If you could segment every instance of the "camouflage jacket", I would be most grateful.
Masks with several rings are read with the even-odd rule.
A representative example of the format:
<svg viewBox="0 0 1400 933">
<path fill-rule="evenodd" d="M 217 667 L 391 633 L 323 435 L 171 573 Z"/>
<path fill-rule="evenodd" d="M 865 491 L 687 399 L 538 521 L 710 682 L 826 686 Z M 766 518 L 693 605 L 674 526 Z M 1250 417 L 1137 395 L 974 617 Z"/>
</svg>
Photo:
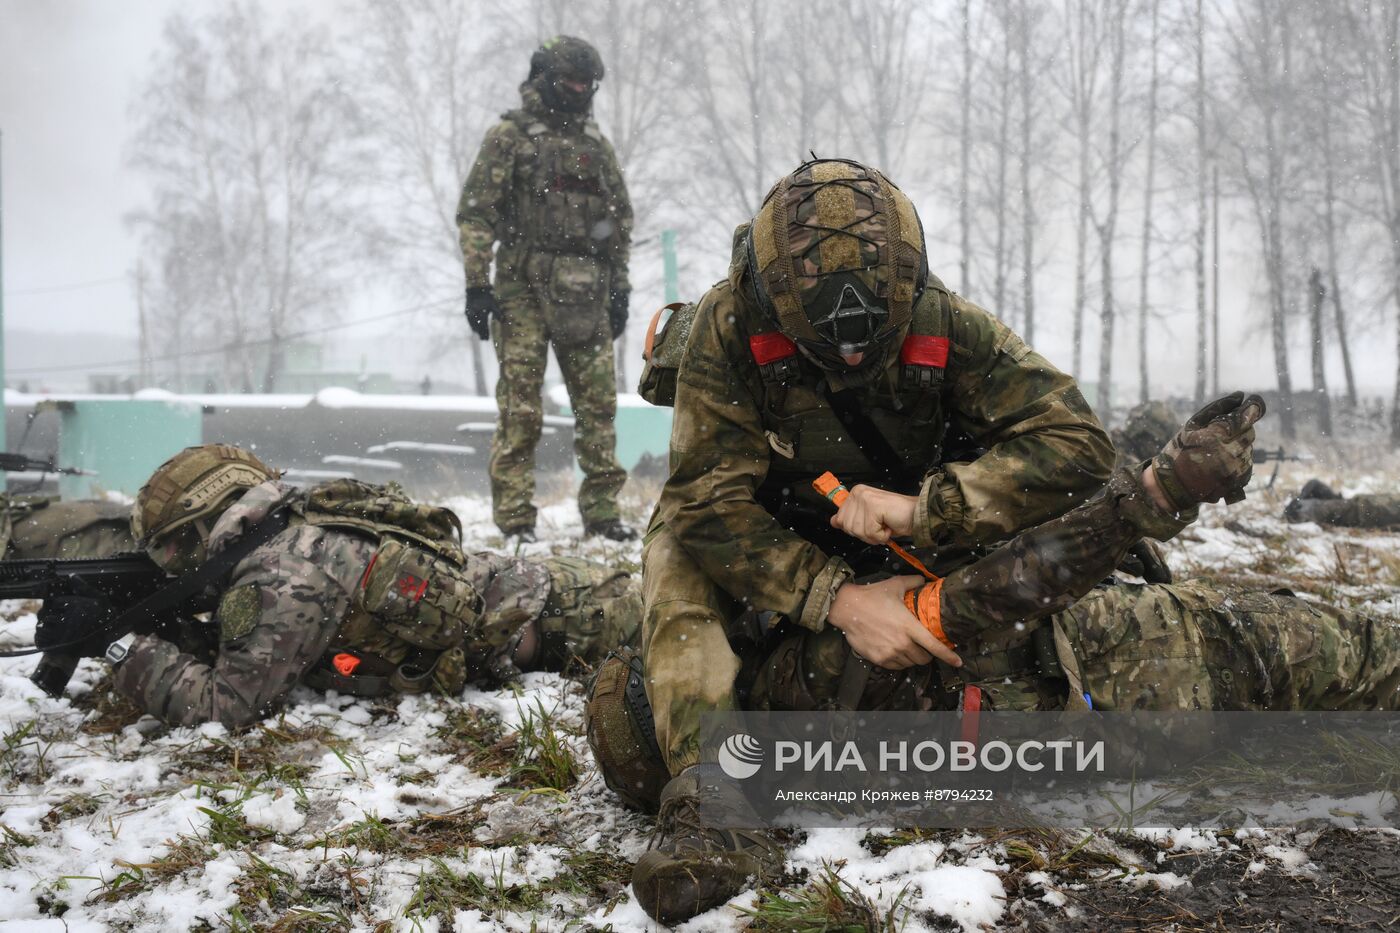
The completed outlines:
<svg viewBox="0 0 1400 933">
<path fill-rule="evenodd" d="M 149 636 L 136 639 L 126 660 L 115 669 L 115 687 L 151 714 L 173 724 L 186 725 L 215 720 L 232 727 L 253 723 L 271 713 L 324 656 L 352 612 L 359 587 L 378 544 L 373 535 L 297 522 L 236 564 L 222 592 L 213 623 L 219 628 L 219 642 L 216 657 L 196 657 L 163 640 Z M 481 629 L 477 665 L 486 669 L 498 659 L 498 648 L 518 627 L 542 614 L 550 592 L 550 574 L 541 567 L 493 554 L 470 554 L 466 572 L 486 602 Z M 257 523 L 277 505 L 302 494 L 274 481 L 254 488 L 221 515 L 210 534 L 210 554 L 216 554 Z"/>
<path fill-rule="evenodd" d="M 1021 533 L 994 552 L 948 575 L 941 592 L 941 620 L 945 632 L 961 649 L 967 646 L 969 658 L 976 655 L 988 642 L 1029 631 L 1031 623 L 1068 608 L 1098 584 L 1109 578 L 1129 548 L 1144 537 L 1167 541 L 1197 517 L 1196 509 L 1175 516 L 1161 511 L 1145 492 L 1140 479 L 1140 467 L 1118 469 L 1101 492 L 1063 515 Z"/>
<path fill-rule="evenodd" d="M 465 183 L 456 214 L 468 286 L 488 285 L 493 243 L 501 244 L 496 257 L 496 285 L 523 274 L 526 259 L 532 251 L 592 256 L 609 269 L 613 289 L 628 289 L 627 271 L 633 215 L 625 183 L 613 149 L 592 120 L 558 113 L 546 107 L 530 83 L 521 86 L 522 108 L 504 114 L 501 122 L 488 131 Z"/>
<path fill-rule="evenodd" d="M 738 235 L 729 279 L 716 285 L 702 298 L 678 373 L 670 468 L 652 523 L 665 523 L 707 575 L 745 607 L 776 612 L 809 629 L 821 629 L 834 591 L 854 574 L 847 560 L 817 542 L 831 510 L 810 488 L 811 480 L 830 469 L 848 485 L 877 479 L 880 474 L 849 437 L 823 394 L 821 371 L 799 357 L 796 377 L 776 392 L 759 365 L 751 338 L 775 330 L 749 297 L 743 236 Z M 915 546 L 963 548 L 993 542 L 1059 514 L 1102 486 L 1114 461 L 1111 443 L 1072 379 L 1037 354 L 991 314 L 931 283 L 920 302 L 940 302 L 945 316 L 950 349 L 939 392 L 911 397 L 901 386 L 900 354 L 892 351 L 854 386 L 871 421 L 922 480 L 904 492 L 916 493 Z M 944 441 L 950 427 L 987 451 L 975 461 L 944 463 Z M 799 535 L 782 515 L 789 505 L 820 516 Z"/>
</svg>

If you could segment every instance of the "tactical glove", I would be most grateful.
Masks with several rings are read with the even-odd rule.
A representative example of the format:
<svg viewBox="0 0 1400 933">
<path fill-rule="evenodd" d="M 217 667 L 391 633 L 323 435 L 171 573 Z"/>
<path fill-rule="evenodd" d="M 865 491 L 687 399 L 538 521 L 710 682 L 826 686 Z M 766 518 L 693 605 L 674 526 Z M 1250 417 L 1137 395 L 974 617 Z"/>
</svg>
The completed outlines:
<svg viewBox="0 0 1400 933">
<path fill-rule="evenodd" d="M 493 318 L 501 318 L 501 311 L 491 286 L 467 286 L 465 296 L 465 314 L 471 330 L 482 340 L 490 340 L 489 321 Z"/>
<path fill-rule="evenodd" d="M 100 658 L 120 633 L 107 626 L 117 616 L 110 604 L 102 599 L 78 596 L 65 596 L 46 599 L 38 613 L 34 639 L 35 647 L 47 650 L 52 649 L 71 656 Z"/>
<path fill-rule="evenodd" d="M 1265 402 L 1258 396 L 1237 392 L 1211 402 L 1193 415 L 1152 462 L 1159 487 L 1177 514 L 1199 503 L 1216 502 L 1222 498 L 1231 503 L 1244 499 L 1243 489 L 1252 476 L 1252 445 L 1255 438 L 1254 425 L 1265 413 Z"/>
<path fill-rule="evenodd" d="M 624 333 L 629 315 L 629 309 L 630 289 L 616 289 L 611 292 L 608 312 L 611 331 L 613 339 L 617 339 Z"/>
</svg>

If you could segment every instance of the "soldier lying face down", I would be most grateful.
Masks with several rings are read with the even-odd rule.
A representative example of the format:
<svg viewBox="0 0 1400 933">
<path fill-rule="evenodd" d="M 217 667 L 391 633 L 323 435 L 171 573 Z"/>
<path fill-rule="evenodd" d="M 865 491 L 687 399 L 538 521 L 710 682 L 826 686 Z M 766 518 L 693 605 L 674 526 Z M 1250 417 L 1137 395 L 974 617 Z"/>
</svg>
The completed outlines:
<svg viewBox="0 0 1400 933">
<path fill-rule="evenodd" d="M 573 557 L 531 561 L 461 550 L 458 519 L 446 509 L 417 504 L 396 490 L 342 479 L 300 491 L 278 482 L 276 474 L 249 452 L 225 444 L 188 448 L 157 469 L 137 497 L 132 516 L 133 534 L 158 564 L 175 573 L 185 573 L 279 523 L 271 537 L 242 555 L 216 587 L 218 600 L 207 645 L 179 645 L 150 636 L 128 636 L 113 649 L 115 687 L 150 713 L 176 725 L 217 721 L 234 728 L 268 716 L 297 684 L 367 696 L 434 690 L 454 695 L 470 683 L 495 684 L 523 670 L 565 670 L 575 663 L 591 664 L 634 637 L 640 618 L 640 595 L 626 574 Z"/>
</svg>

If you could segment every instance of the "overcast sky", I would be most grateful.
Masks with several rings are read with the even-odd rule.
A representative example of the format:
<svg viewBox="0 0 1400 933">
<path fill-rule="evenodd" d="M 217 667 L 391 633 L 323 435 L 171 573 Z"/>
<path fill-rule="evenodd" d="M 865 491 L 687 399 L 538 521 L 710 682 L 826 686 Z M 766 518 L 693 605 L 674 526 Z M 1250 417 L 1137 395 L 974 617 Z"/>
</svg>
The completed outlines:
<svg viewBox="0 0 1400 933">
<path fill-rule="evenodd" d="M 0 0 L 0 131 L 3 135 L 4 312 L 6 329 L 133 334 L 136 326 L 135 298 L 127 277 L 137 258 L 135 241 L 123 223 L 123 215 L 142 201 L 141 179 L 124 168 L 129 104 L 146 77 L 166 17 L 177 8 L 194 13 L 217 3 L 213 0 Z M 1247 310 L 1260 298 L 1253 227 L 1236 223 L 1226 245 L 1224 272 L 1226 305 L 1232 312 L 1222 342 L 1225 381 L 1264 388 L 1273 387 L 1272 364 L 1257 313 Z M 1394 323 L 1375 323 L 1357 337 L 1358 375 L 1368 392 L 1389 395 L 1396 367 Z M 1056 363 L 1068 364 L 1068 334 L 1048 330 L 1036 342 Z M 1184 315 L 1168 323 L 1168 347 L 1186 347 L 1193 341 L 1192 321 Z M 685 287 L 692 289 L 723 271 L 727 256 L 716 254 Z M 1153 380 L 1171 380 L 1168 390 L 1189 389 L 1190 373 L 1167 373 L 1159 366 Z M 1045 302 L 1067 298 L 1069 282 L 1041 281 Z M 298 7 L 323 16 L 336 8 L 334 0 L 301 0 Z M 1294 350 L 1296 385 L 1308 385 L 1305 347 Z M 633 314 L 642 315 L 653 296 L 642 295 Z M 921 203 L 927 219 L 936 216 L 941 205 Z M 1133 384 L 1126 365 L 1118 368 L 1118 379 Z M 1339 365 L 1333 360 L 1334 389 L 1340 382 Z M 1052 247 L 1064 237 L 1046 236 Z M 951 282 L 955 267 L 942 269 Z M 925 203 L 928 193 L 913 192 Z"/>
</svg>

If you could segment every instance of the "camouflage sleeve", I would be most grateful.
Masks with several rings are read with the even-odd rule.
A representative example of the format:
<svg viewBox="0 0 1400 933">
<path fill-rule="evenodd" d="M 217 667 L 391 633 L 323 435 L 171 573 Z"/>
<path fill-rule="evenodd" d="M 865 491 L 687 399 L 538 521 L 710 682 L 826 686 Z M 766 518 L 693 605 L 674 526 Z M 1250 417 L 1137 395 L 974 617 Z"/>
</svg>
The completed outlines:
<svg viewBox="0 0 1400 933">
<path fill-rule="evenodd" d="M 280 704 L 308 669 L 322 656 L 349 608 L 351 593 L 342 573 L 326 572 L 325 532 L 304 525 L 278 536 L 239 565 L 212 621 L 220 627 L 219 655 L 212 667 L 180 651 L 171 643 L 145 636 L 134 642 L 130 655 L 115 671 L 115 688 L 155 717 L 180 726 L 216 720 L 231 728 L 259 721 Z M 372 545 L 343 535 L 335 536 L 353 544 L 339 547 L 330 566 L 334 569 L 357 562 L 361 570 L 372 552 Z"/>
<path fill-rule="evenodd" d="M 613 238 L 610 253 L 611 274 L 613 288 L 619 290 L 630 290 L 629 272 L 630 248 L 634 218 L 630 199 L 620 165 L 610 144 L 605 141 L 604 148 L 608 157 L 604 171 L 605 181 L 610 193 L 609 207 L 617 227 L 617 235 Z"/>
<path fill-rule="evenodd" d="M 959 646 L 997 629 L 1046 617 L 1071 605 L 1109 575 L 1132 544 L 1145 536 L 1165 541 L 1196 519 L 1195 508 L 1178 518 L 1161 512 L 1144 491 L 1137 467 L 1116 471 L 1107 486 L 1091 499 L 1059 517 L 1020 534 L 995 552 L 949 575 L 943 583 L 940 606 L 944 631 Z"/>
<path fill-rule="evenodd" d="M 720 321 L 733 318 L 727 284 L 713 288 L 701 301 L 690 340 L 680 366 L 671 443 L 670 473 L 658 505 L 659 518 L 671 527 L 684 548 L 709 578 L 747 608 L 774 611 L 814 631 L 822 628 L 835 589 L 851 577 L 851 568 L 780 525 L 754 497 L 768 470 L 770 449 L 762 427 L 755 387 L 744 382 L 739 365 L 747 352 L 731 329 L 721 329 Z"/>
<path fill-rule="evenodd" d="M 1104 485 L 1114 464 L 1113 445 L 1072 378 L 1045 360 L 991 314 L 966 301 L 954 298 L 950 403 L 952 428 L 965 433 L 988 451 L 974 462 L 948 464 L 925 479 L 916 511 L 914 541 L 920 547 L 990 543 L 1057 515 Z"/>
<path fill-rule="evenodd" d="M 502 122 L 488 131 L 463 188 L 456 215 L 468 287 L 489 285 L 494 242 L 501 237 L 503 223 L 509 212 L 518 132 L 512 123 Z"/>
</svg>

